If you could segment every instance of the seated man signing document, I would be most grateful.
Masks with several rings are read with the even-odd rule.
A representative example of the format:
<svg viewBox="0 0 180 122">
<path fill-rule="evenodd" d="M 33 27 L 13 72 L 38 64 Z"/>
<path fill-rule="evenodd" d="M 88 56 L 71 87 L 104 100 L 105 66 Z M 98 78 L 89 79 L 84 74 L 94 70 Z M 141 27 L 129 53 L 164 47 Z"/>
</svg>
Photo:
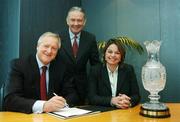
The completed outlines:
<svg viewBox="0 0 180 122">
<path fill-rule="evenodd" d="M 8 77 L 8 81 L 5 88 L 4 109 L 7 111 L 13 111 L 27 113 L 37 113 L 50 112 L 57 111 L 65 106 L 67 101 L 68 104 L 73 104 L 77 99 L 73 84 L 65 80 L 65 66 L 60 66 L 56 63 L 59 63 L 59 59 L 56 55 L 58 51 L 61 46 L 61 41 L 59 35 L 51 32 L 47 32 L 42 34 L 39 39 L 37 43 L 37 51 L 35 55 L 31 55 L 26 58 L 21 58 L 12 60 L 11 65 L 11 69 Z M 57 95 L 52 94 L 56 93 Z"/>
</svg>

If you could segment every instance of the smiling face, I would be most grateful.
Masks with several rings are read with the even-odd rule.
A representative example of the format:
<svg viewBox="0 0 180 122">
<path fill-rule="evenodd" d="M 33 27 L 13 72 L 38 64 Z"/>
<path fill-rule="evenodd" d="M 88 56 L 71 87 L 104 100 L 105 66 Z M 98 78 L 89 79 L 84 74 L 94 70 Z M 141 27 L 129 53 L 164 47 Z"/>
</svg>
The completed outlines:
<svg viewBox="0 0 180 122">
<path fill-rule="evenodd" d="M 109 45 L 109 46 L 106 51 L 105 54 L 105 60 L 108 66 L 117 66 L 121 60 L 121 54 L 119 50 L 118 49 L 117 45 L 113 44 Z"/>
<path fill-rule="evenodd" d="M 40 42 L 38 43 L 37 48 L 37 55 L 40 61 L 45 65 L 49 64 L 56 56 L 59 48 L 59 42 L 57 38 L 50 36 L 44 36 L 46 37 L 42 37 Z"/>
<path fill-rule="evenodd" d="M 68 14 L 67 20 L 66 20 L 69 27 L 72 33 L 77 34 L 82 30 L 85 24 L 86 20 L 85 21 L 85 16 L 83 12 L 75 10 L 76 11 L 70 11 Z"/>
</svg>

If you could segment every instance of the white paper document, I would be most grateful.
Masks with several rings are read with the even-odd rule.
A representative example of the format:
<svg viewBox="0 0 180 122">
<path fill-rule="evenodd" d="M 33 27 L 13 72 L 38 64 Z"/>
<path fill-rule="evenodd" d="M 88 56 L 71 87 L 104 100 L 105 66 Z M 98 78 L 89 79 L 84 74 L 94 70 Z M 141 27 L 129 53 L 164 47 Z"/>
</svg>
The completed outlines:
<svg viewBox="0 0 180 122">
<path fill-rule="evenodd" d="M 75 117 L 87 114 L 91 113 L 95 113 L 91 111 L 90 110 L 86 110 L 74 107 L 72 108 L 65 108 L 61 109 L 57 112 L 54 112 L 48 113 L 54 115 L 58 117 L 66 119 L 67 118 Z M 98 112 L 94 112 L 96 113 Z"/>
</svg>

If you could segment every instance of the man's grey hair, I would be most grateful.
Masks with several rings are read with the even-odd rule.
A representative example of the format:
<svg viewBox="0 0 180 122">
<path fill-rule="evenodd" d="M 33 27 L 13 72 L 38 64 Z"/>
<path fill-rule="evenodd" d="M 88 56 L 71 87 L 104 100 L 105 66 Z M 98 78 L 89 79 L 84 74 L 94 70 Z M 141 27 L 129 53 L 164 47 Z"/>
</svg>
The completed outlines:
<svg viewBox="0 0 180 122">
<path fill-rule="evenodd" d="M 73 7 L 69 9 L 71 10 L 69 10 L 67 15 L 66 20 L 68 20 L 69 14 L 70 12 L 74 11 L 78 11 L 84 14 L 84 19 L 86 23 L 86 17 L 85 10 L 83 8 L 76 6 Z"/>
<path fill-rule="evenodd" d="M 61 40 L 59 35 L 55 33 L 50 32 L 46 32 L 44 33 L 40 36 L 38 41 L 37 44 L 38 46 L 41 42 L 42 43 L 44 37 L 53 37 L 57 39 L 58 41 L 58 45 L 59 49 L 61 45 Z"/>
</svg>

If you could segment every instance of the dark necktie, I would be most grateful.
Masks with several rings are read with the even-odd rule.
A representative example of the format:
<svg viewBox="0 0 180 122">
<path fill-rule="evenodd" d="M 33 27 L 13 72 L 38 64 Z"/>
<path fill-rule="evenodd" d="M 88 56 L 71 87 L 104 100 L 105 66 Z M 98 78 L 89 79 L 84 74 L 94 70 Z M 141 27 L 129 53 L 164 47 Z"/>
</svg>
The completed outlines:
<svg viewBox="0 0 180 122">
<path fill-rule="evenodd" d="M 41 100 L 46 100 L 47 99 L 47 95 L 46 84 L 46 70 L 47 68 L 48 67 L 44 66 L 42 67 L 42 71 L 40 79 L 40 94 Z"/>
<path fill-rule="evenodd" d="M 73 46 L 72 46 L 74 57 L 78 56 L 77 55 L 78 49 L 77 39 L 77 35 L 75 35 L 74 38 Z"/>
</svg>

